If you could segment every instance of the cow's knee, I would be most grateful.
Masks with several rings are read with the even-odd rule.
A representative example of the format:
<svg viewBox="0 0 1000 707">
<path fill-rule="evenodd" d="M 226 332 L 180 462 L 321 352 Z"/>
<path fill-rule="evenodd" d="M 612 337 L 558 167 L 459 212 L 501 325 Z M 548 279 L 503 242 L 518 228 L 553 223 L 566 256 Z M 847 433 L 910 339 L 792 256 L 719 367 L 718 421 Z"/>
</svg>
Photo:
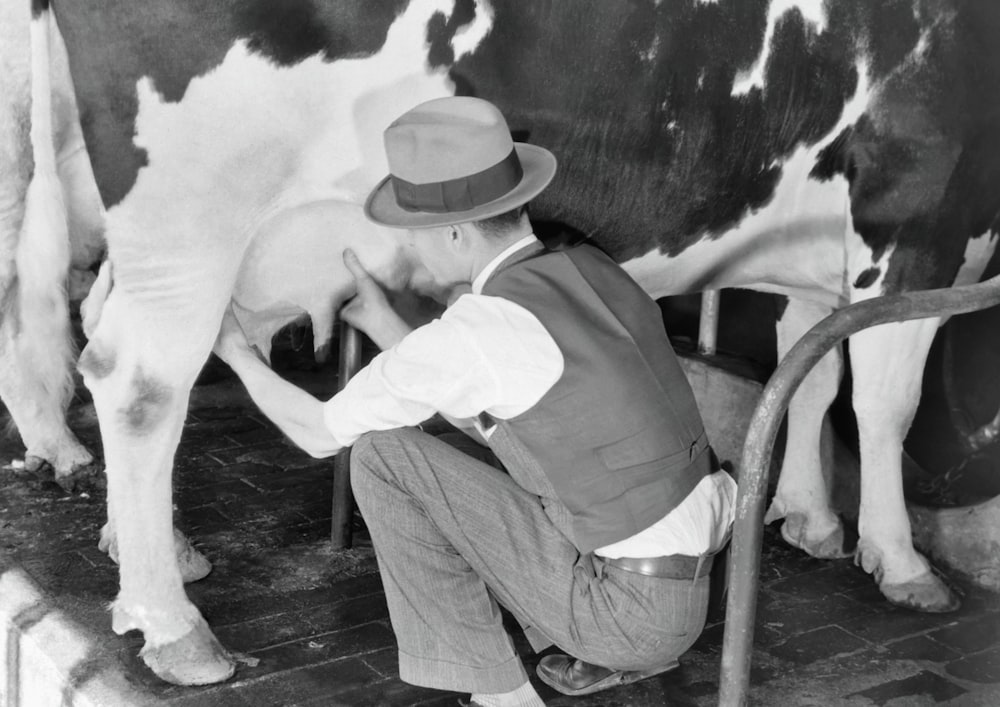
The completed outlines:
<svg viewBox="0 0 1000 707">
<path fill-rule="evenodd" d="M 127 432 L 135 436 L 147 436 L 161 425 L 168 415 L 174 394 L 171 388 L 168 384 L 145 372 L 141 368 L 137 368 L 129 382 L 125 403 L 118 411 L 119 419 Z"/>
<path fill-rule="evenodd" d="M 78 363 L 78 368 L 92 393 L 98 395 L 101 388 L 115 389 L 118 403 L 115 407 L 115 424 L 131 436 L 147 436 L 159 427 L 168 416 L 175 396 L 174 388 L 161 377 L 149 373 L 140 366 L 132 368 L 130 376 L 122 383 L 129 370 L 119 366 L 115 352 L 93 342 L 86 347 Z"/>
</svg>

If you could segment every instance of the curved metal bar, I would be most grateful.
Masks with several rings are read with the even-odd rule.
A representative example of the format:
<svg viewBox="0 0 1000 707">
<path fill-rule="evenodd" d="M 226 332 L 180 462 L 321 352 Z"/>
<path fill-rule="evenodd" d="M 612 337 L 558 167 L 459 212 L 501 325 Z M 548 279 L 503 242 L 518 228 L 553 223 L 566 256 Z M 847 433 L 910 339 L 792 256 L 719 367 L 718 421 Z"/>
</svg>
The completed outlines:
<svg viewBox="0 0 1000 707">
<path fill-rule="evenodd" d="M 729 574 L 727 612 L 721 665 L 719 705 L 726 707 L 742 707 L 747 704 L 763 525 L 764 505 L 769 465 L 778 428 L 792 396 L 811 369 L 832 347 L 858 331 L 876 325 L 973 311 L 1000 304 L 1000 275 L 980 283 L 961 287 L 911 292 L 877 298 L 853 304 L 838 310 L 815 326 L 796 343 L 780 363 L 764 389 L 747 431 L 739 473 L 739 489 L 733 537 L 731 570 Z"/>
</svg>

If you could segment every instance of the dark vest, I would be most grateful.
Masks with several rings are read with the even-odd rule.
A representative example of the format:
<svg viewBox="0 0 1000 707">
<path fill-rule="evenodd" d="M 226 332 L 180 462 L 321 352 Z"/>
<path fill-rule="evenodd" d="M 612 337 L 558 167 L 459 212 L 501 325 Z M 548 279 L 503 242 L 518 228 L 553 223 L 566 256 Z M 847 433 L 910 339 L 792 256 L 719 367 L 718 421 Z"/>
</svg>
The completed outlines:
<svg viewBox="0 0 1000 707">
<path fill-rule="evenodd" d="M 659 307 L 616 263 L 592 246 L 583 245 L 564 251 L 524 249 L 505 261 L 487 281 L 482 294 L 506 298 L 534 314 L 556 342 L 565 360 L 563 375 L 535 406 L 512 419 L 498 420 L 489 445 L 517 482 L 541 498 L 550 516 L 583 554 L 629 537 L 653 525 L 676 507 L 711 469 L 706 435 L 693 395 L 665 332 Z"/>
</svg>

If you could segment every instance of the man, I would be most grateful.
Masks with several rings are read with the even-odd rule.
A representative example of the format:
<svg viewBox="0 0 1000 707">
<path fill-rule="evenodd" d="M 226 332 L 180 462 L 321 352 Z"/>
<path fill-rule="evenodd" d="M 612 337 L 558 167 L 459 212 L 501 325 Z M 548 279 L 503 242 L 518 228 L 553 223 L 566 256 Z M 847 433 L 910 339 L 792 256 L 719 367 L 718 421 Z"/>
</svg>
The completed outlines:
<svg viewBox="0 0 1000 707">
<path fill-rule="evenodd" d="M 514 142 L 498 109 L 480 99 L 457 97 L 426 102 L 398 118 L 384 133 L 391 174 L 372 192 L 364 208 L 371 221 L 407 230 L 417 254 L 440 285 L 469 288 L 436 320 L 412 331 L 390 308 L 380 290 L 350 251 L 344 259 L 357 280 L 358 294 L 341 315 L 370 336 L 383 352 L 324 404 L 277 377 L 250 352 L 232 316 L 228 314 L 216 350 L 239 373 L 255 401 L 295 442 L 317 457 L 354 444 L 351 461 L 354 493 L 371 534 L 399 647 L 401 679 L 422 686 L 470 692 L 476 706 L 542 705 L 502 625 L 498 602 L 514 614 L 536 651 L 554 644 L 573 655 L 549 655 L 538 664 L 538 678 L 566 695 L 585 694 L 671 670 L 705 625 L 711 555 L 723 545 L 732 519 L 735 485 L 725 472 L 715 471 L 698 409 L 664 332 L 658 307 L 615 263 L 588 244 L 560 252 L 547 251 L 533 235 L 524 206 L 550 183 L 557 163 L 546 149 Z M 438 412 L 487 445 L 449 444 L 414 427 Z"/>
</svg>

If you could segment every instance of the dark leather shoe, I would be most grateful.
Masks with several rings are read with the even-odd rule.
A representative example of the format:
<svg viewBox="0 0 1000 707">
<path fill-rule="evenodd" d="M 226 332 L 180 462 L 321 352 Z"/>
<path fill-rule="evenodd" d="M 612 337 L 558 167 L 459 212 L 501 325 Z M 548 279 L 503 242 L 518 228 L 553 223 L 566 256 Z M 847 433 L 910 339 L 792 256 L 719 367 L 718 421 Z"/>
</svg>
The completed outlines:
<svg viewBox="0 0 1000 707">
<path fill-rule="evenodd" d="M 614 670 L 584 662 L 565 655 L 550 655 L 541 659 L 535 672 L 542 681 L 562 694 L 573 696 L 584 695 L 635 682 L 679 667 L 678 661 L 646 670 L 634 671 Z"/>
</svg>

